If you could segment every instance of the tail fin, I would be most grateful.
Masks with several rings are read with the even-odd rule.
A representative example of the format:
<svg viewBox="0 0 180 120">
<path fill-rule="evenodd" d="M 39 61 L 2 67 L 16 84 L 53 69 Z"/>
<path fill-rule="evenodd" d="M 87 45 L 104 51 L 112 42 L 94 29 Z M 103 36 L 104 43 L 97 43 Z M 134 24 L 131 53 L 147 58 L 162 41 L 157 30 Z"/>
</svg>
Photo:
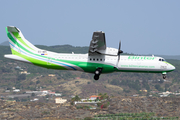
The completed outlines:
<svg viewBox="0 0 180 120">
<path fill-rule="evenodd" d="M 16 55 L 18 54 L 22 54 L 22 51 L 26 51 L 24 50 L 34 52 L 38 50 L 40 50 L 32 44 L 27 40 L 25 39 L 23 35 L 19 29 L 13 26 L 7 26 L 6 29 L 7 35 L 9 39 L 9 42 L 11 49 L 12 54 Z"/>
</svg>

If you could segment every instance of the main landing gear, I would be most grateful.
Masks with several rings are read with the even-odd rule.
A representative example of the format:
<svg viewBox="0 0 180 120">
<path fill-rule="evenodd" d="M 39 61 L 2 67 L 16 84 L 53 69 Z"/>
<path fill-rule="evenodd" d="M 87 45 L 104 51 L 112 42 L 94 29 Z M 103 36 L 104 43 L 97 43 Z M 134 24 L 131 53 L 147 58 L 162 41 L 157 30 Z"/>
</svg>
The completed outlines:
<svg viewBox="0 0 180 120">
<path fill-rule="evenodd" d="M 95 72 L 94 79 L 97 80 L 98 80 L 100 75 L 102 71 L 102 68 L 97 68 Z"/>
</svg>

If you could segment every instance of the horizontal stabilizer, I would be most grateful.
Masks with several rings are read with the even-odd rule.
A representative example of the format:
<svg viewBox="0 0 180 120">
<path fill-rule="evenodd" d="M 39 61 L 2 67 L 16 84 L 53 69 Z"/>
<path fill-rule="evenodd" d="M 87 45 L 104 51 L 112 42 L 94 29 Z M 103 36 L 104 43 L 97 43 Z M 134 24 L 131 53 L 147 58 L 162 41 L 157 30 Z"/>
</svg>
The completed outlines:
<svg viewBox="0 0 180 120">
<path fill-rule="evenodd" d="M 23 58 L 16 55 L 9 54 L 5 54 L 7 55 L 4 55 L 4 57 L 10 59 L 23 62 L 33 64 L 31 62 Z"/>
</svg>

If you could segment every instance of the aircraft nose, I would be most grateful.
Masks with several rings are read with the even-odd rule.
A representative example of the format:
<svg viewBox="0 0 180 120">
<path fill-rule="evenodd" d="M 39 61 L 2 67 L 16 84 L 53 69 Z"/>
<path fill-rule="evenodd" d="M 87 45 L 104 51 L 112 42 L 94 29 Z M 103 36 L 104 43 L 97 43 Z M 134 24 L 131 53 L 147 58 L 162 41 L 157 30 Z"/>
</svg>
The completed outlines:
<svg viewBox="0 0 180 120">
<path fill-rule="evenodd" d="M 175 66 L 171 65 L 172 70 L 175 70 Z"/>
</svg>

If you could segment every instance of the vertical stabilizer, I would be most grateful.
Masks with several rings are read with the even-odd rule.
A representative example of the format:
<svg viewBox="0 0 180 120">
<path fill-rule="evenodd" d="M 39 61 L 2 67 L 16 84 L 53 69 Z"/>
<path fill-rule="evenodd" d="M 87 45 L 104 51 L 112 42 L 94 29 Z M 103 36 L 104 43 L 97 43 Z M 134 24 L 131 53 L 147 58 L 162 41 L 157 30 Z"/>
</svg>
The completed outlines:
<svg viewBox="0 0 180 120">
<path fill-rule="evenodd" d="M 38 50 L 38 48 L 36 47 L 27 40 L 25 39 L 23 35 L 19 29 L 13 26 L 7 26 L 6 29 L 7 35 L 9 39 L 9 43 L 11 48 L 12 54 L 17 54 L 15 55 L 19 54 L 23 54 L 23 50 L 24 51 L 34 52 Z"/>
</svg>

